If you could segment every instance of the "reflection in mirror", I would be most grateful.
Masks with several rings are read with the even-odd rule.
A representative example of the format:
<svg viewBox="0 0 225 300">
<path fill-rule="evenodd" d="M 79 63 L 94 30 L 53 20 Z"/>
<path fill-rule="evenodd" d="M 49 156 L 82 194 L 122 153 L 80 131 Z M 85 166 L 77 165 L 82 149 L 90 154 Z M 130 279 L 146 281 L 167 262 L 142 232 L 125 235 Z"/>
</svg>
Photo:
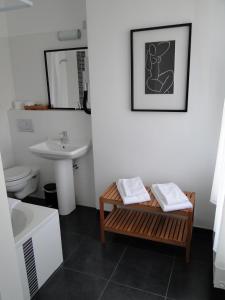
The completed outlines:
<svg viewBox="0 0 225 300">
<path fill-rule="evenodd" d="M 76 109 L 78 110 L 83 109 L 84 93 L 88 87 L 88 51 L 86 46 L 81 48 L 50 50 L 45 50 L 45 61 L 47 81 L 49 101 L 50 108 L 63 109 Z"/>
</svg>

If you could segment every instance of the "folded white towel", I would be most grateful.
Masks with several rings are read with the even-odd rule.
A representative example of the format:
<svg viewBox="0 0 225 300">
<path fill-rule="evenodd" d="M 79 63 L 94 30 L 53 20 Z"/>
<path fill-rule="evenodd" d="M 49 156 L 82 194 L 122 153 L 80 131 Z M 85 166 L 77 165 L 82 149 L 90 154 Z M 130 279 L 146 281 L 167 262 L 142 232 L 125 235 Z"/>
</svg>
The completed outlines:
<svg viewBox="0 0 225 300">
<path fill-rule="evenodd" d="M 145 192 L 146 190 L 144 185 L 140 177 L 133 177 L 135 178 L 124 179 L 120 179 L 120 183 L 123 187 L 124 189 L 125 195 L 129 197 L 132 196 L 141 194 Z"/>
<path fill-rule="evenodd" d="M 186 201 L 183 201 L 179 203 L 170 204 L 166 204 L 161 198 L 161 195 L 158 188 L 157 189 L 157 185 L 152 188 L 151 190 L 152 192 L 160 205 L 160 206 L 164 212 L 167 212 L 179 210 L 190 208 L 194 207 L 193 206 L 191 202 L 187 199 Z"/>
<path fill-rule="evenodd" d="M 119 179 L 117 183 L 117 187 L 121 197 L 125 205 L 126 204 L 132 204 L 145 202 L 150 200 L 150 196 L 146 189 L 140 194 L 132 196 L 126 196 L 123 185 L 121 183 L 121 179 Z"/>
<path fill-rule="evenodd" d="M 179 204 L 183 202 L 189 201 L 187 197 L 176 184 L 171 182 L 172 183 L 158 184 L 153 184 L 152 187 L 153 190 L 157 189 L 158 196 L 162 202 L 163 201 L 166 205 L 170 205 Z"/>
<path fill-rule="evenodd" d="M 12 198 L 8 198 L 8 201 L 10 213 L 12 213 L 13 208 L 14 208 L 22 201 Z"/>
</svg>

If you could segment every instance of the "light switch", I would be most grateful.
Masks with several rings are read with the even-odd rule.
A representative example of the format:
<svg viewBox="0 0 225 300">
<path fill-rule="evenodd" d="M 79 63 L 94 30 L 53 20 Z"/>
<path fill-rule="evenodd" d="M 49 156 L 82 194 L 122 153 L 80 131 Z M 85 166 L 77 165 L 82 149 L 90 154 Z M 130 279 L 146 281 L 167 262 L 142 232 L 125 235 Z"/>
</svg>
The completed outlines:
<svg viewBox="0 0 225 300">
<path fill-rule="evenodd" d="M 34 131 L 33 126 L 32 120 L 30 119 L 17 119 L 17 127 L 18 131 L 23 132 L 32 132 Z"/>
</svg>

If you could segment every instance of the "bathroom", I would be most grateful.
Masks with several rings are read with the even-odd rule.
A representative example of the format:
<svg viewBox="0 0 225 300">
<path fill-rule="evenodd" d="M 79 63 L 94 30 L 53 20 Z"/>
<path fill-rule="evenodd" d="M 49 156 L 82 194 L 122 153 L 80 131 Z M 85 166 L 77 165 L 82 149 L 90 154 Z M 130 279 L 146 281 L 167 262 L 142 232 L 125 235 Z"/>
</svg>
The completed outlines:
<svg viewBox="0 0 225 300">
<path fill-rule="evenodd" d="M 67 132 L 68 142 L 88 146 L 87 152 L 72 162 L 67 176 L 74 187 L 76 209 L 65 213 L 61 212 L 59 217 L 64 261 L 33 299 L 132 299 L 224 299 L 223 289 L 214 289 L 212 294 L 212 234 L 216 207 L 209 202 L 211 191 L 221 125 L 224 96 L 225 61 L 223 51 L 225 47 L 224 31 L 225 9 L 224 1 L 197 0 L 172 0 L 169 5 L 167 0 L 118 1 L 100 0 L 32 0 L 34 6 L 0 12 L 0 150 L 4 170 L 17 165 L 39 169 L 38 188 L 24 200 L 43 207 L 45 193 L 43 187 L 47 184 L 56 182 L 56 160 L 43 158 L 30 151 L 30 147 L 50 140 L 60 140 L 63 132 Z M 131 178 L 139 175 L 146 185 L 158 182 L 176 182 L 182 190 L 196 192 L 196 202 L 191 262 L 188 268 L 178 260 L 184 256 L 183 249 L 133 238 L 106 233 L 106 250 L 101 246 L 99 232 L 99 198 L 109 185 L 121 178 Z M 130 30 L 184 23 L 192 23 L 192 32 L 189 79 L 188 112 L 174 112 L 132 111 L 130 101 L 131 96 L 130 79 L 131 68 L 130 53 Z M 44 51 L 69 49 L 88 47 L 89 74 L 88 87 L 88 105 L 91 109 L 91 115 L 83 110 L 66 109 L 62 107 L 43 110 L 22 110 L 23 105 L 31 106 L 37 104 L 44 106 L 49 105 L 49 94 Z M 0 203 L 0 228 L 6 228 L 1 237 L 0 269 L 6 269 L 0 276 L 0 300 L 24 299 L 23 297 L 12 237 L 12 231 L 6 203 Z M 5 198 L 4 178 L 1 174 L 1 199 Z M 0 6 L 20 2 L 20 0 L 1 0 Z M 185 281 L 184 294 L 179 285 L 179 276 Z M 136 268 L 133 262 L 139 259 L 141 268 Z M 59 31 L 71 37 L 59 38 Z M 147 256 L 148 250 L 153 255 L 154 263 Z M 203 281 L 196 285 L 196 279 L 201 277 Z M 12 279 L 15 284 L 14 289 L 10 289 Z M 140 280 L 132 276 L 136 271 Z M 59 176 L 59 184 L 65 181 Z M 146 275 L 142 267 L 146 263 Z M 160 276 L 163 268 L 166 274 Z M 6 260 L 12 262 L 4 266 Z M 70 190 L 67 185 L 64 192 Z"/>
</svg>

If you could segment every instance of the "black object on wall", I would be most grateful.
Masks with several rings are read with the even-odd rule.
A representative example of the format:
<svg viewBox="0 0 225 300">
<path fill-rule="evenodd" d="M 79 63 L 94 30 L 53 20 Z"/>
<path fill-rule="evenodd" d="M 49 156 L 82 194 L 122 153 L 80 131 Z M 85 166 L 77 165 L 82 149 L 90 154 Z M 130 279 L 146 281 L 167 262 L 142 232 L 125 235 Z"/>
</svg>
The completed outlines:
<svg viewBox="0 0 225 300">
<path fill-rule="evenodd" d="M 142 28 L 130 30 L 131 75 L 131 111 L 137 111 L 173 112 L 187 112 L 188 108 L 189 75 L 190 65 L 191 41 L 192 26 L 191 22 L 190 23 L 178 24 L 146 28 Z"/>
<path fill-rule="evenodd" d="M 91 114 L 91 109 L 87 107 L 88 95 L 88 91 L 86 91 L 88 90 L 84 91 L 83 104 L 83 110 L 86 112 L 84 113 Z"/>
</svg>

